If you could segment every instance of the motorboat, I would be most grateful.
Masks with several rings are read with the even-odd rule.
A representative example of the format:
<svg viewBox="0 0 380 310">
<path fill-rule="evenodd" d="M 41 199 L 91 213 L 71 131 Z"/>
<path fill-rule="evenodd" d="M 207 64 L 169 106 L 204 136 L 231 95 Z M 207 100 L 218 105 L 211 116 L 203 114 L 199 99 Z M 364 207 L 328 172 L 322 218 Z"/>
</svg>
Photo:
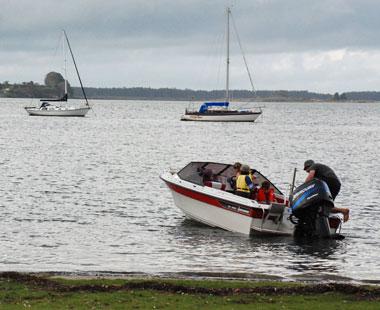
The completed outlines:
<svg viewBox="0 0 380 310">
<path fill-rule="evenodd" d="M 227 8 L 226 13 L 227 21 L 226 32 L 226 78 L 225 97 L 223 101 L 209 102 L 204 102 L 199 109 L 186 109 L 184 114 L 180 117 L 182 121 L 231 122 L 255 122 L 262 113 L 261 107 L 256 107 L 249 109 L 231 109 L 229 105 L 231 97 L 229 83 L 230 85 L 230 18 L 233 18 L 230 8 Z M 242 47 L 241 43 L 239 39 L 239 44 L 242 54 L 252 89 L 252 93 L 255 94 L 255 88 L 254 88 L 250 72 Z M 236 37 L 239 37 L 235 26 Z"/>
<path fill-rule="evenodd" d="M 176 206 L 184 213 L 187 218 L 200 222 L 207 225 L 246 235 L 257 234 L 286 235 L 294 235 L 297 231 L 299 236 L 303 232 L 308 232 L 304 225 L 310 225 L 309 229 L 313 235 L 323 237 L 336 235 L 340 230 L 342 221 L 338 214 L 329 214 L 328 209 L 333 206 L 331 196 L 323 181 L 317 180 L 298 188 L 293 192 L 290 200 L 267 178 L 259 170 L 251 169 L 254 186 L 259 187 L 264 181 L 268 181 L 274 194 L 275 201 L 266 203 L 259 202 L 253 197 L 247 198 L 236 195 L 230 181 L 235 173 L 233 165 L 213 162 L 191 162 L 178 172 L 172 171 L 163 173 L 160 177 L 166 184 L 171 192 Z M 319 206 L 325 205 L 321 214 Z M 311 196 L 312 205 L 307 204 Z"/>
<path fill-rule="evenodd" d="M 31 116 L 49 116 L 72 117 L 84 117 L 91 108 L 90 108 L 83 84 L 81 79 L 79 73 L 75 60 L 71 47 L 70 42 L 64 29 L 63 31 L 63 43 L 65 71 L 64 90 L 64 95 L 58 98 L 40 99 L 40 105 L 31 107 L 25 107 L 26 112 Z M 66 46 L 68 47 L 71 55 L 72 60 L 76 70 L 77 75 L 82 91 L 85 101 L 85 105 L 80 107 L 70 106 L 67 105 L 68 97 L 68 86 L 66 64 Z"/>
</svg>

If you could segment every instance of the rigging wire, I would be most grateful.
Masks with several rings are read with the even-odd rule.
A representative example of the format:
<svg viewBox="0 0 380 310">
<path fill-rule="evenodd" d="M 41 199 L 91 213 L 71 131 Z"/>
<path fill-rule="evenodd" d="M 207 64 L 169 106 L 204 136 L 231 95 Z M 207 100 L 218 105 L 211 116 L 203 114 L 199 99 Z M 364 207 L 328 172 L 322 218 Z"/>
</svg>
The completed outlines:
<svg viewBox="0 0 380 310">
<path fill-rule="evenodd" d="M 71 47 L 71 46 L 66 33 L 64 29 L 63 32 L 63 33 L 66 40 L 67 44 L 68 47 L 74 64 L 77 74 L 81 87 L 82 91 L 83 94 L 86 102 L 86 105 L 89 106 L 89 105 L 85 91 L 83 85 L 76 63 L 74 57 Z"/>
<path fill-rule="evenodd" d="M 252 89 L 253 94 L 256 95 L 256 91 L 254 87 L 252 78 L 248 65 L 245 55 L 240 38 L 239 34 L 238 34 L 235 22 L 235 20 L 231 11 L 231 17 L 234 30 L 239 46 L 242 54 L 245 65 L 248 75 Z"/>
<path fill-rule="evenodd" d="M 53 54 L 54 58 L 57 54 L 58 52 L 58 49 L 60 49 L 64 41 L 64 36 L 62 32 L 59 37 L 58 42 L 55 46 L 54 52 Z"/>
</svg>

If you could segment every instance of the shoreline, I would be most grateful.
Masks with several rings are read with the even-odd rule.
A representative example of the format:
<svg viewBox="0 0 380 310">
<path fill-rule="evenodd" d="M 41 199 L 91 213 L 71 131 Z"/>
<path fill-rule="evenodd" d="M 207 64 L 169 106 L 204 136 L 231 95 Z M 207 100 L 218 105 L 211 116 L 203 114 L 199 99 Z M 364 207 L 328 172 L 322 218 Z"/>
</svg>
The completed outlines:
<svg viewBox="0 0 380 310">
<path fill-rule="evenodd" d="M 343 283 L 329 283 L 309 284 L 300 282 L 252 281 L 208 280 L 180 279 L 159 279 L 155 278 L 135 279 L 107 279 L 103 278 L 81 279 L 72 279 L 64 277 L 56 277 L 14 272 L 1 272 L 0 277 L 0 307 L 16 309 L 32 308 L 51 309 L 101 309 L 105 308 L 110 309 L 197 309 L 251 309 L 255 308 L 266 309 L 276 309 L 280 308 L 295 309 L 321 309 L 340 308 L 344 304 L 346 309 L 378 309 L 380 301 L 380 285 L 358 285 Z"/>
<path fill-rule="evenodd" d="M 0 279 L 3 274 L 20 274 L 38 277 L 55 278 L 61 278 L 75 280 L 92 280 L 96 279 L 119 280 L 147 279 L 164 280 L 169 279 L 203 281 L 227 281 L 261 282 L 288 283 L 301 283 L 315 285 L 313 284 L 330 283 L 360 285 L 369 285 L 380 286 L 380 279 L 355 279 L 348 277 L 321 273 L 318 275 L 306 273 L 288 276 L 280 276 L 261 273 L 222 272 L 160 272 L 156 273 L 138 272 L 100 271 L 0 271 Z"/>
</svg>

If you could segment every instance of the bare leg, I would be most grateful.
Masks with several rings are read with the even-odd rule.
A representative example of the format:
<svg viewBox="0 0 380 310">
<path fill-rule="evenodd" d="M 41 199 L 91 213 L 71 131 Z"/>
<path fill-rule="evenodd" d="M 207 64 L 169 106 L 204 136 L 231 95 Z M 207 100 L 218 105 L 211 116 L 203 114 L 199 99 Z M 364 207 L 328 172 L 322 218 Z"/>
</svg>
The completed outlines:
<svg viewBox="0 0 380 310">
<path fill-rule="evenodd" d="M 334 213 L 341 213 L 343 214 L 343 218 L 344 222 L 348 221 L 349 219 L 349 209 L 347 208 L 339 208 L 335 207 L 331 209 L 331 212 Z"/>
</svg>

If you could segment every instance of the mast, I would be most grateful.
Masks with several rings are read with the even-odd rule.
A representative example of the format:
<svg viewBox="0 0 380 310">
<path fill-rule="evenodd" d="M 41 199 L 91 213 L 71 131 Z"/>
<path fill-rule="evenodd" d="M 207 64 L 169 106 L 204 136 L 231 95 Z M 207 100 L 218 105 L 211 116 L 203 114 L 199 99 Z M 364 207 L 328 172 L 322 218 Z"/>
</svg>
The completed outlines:
<svg viewBox="0 0 380 310">
<path fill-rule="evenodd" d="M 68 88 L 67 90 L 67 53 L 66 48 L 65 41 L 63 38 L 62 43 L 62 44 L 64 59 L 64 77 L 65 81 L 64 86 L 64 95 L 67 99 Z M 64 36 L 64 33 L 63 34 Z"/>
<path fill-rule="evenodd" d="M 226 54 L 227 52 L 226 63 L 226 102 L 229 102 L 229 70 L 230 56 L 229 58 L 230 50 L 230 44 L 229 40 L 230 32 L 229 22 L 230 14 L 231 12 L 229 7 L 227 7 L 227 16 L 226 35 L 226 43 L 227 49 Z"/>
<path fill-rule="evenodd" d="M 63 32 L 68 46 L 70 51 L 71 56 L 74 64 L 79 81 L 81 86 L 82 92 L 84 96 L 86 102 L 86 106 L 90 106 L 89 105 L 85 91 L 81 80 L 77 66 L 75 60 L 70 44 L 66 33 L 64 29 Z"/>
</svg>

